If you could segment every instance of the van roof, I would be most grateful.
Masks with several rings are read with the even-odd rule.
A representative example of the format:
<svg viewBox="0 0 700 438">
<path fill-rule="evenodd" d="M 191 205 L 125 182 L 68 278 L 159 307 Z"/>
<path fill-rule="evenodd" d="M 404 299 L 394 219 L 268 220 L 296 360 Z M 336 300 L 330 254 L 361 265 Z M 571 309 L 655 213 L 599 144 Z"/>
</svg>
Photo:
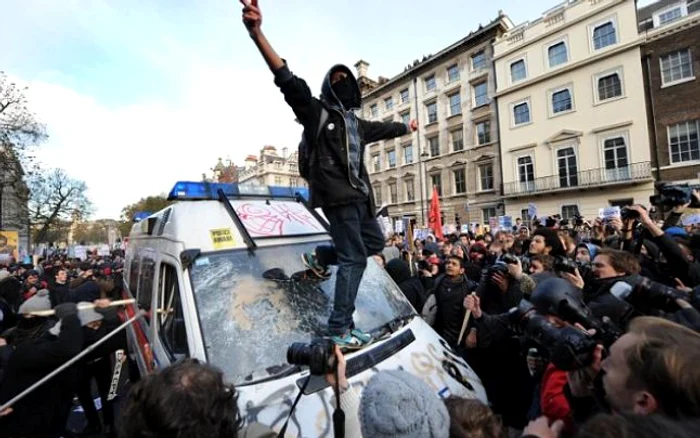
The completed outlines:
<svg viewBox="0 0 700 438">
<path fill-rule="evenodd" d="M 244 248 L 253 249 L 258 246 L 268 246 L 290 241 L 328 240 L 327 223 L 321 214 L 307 206 L 308 188 L 273 187 L 254 185 L 195 182 L 178 182 L 169 193 L 168 198 L 177 202 L 133 225 L 130 235 L 131 245 L 137 244 L 141 240 L 164 239 L 183 243 L 185 249 L 196 249 L 206 252 Z"/>
</svg>

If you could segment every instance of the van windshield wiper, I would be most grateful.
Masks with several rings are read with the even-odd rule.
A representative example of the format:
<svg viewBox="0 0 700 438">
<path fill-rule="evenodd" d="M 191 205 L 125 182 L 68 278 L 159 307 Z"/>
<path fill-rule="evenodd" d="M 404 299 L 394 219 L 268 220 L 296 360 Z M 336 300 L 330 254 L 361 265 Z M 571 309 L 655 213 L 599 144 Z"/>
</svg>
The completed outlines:
<svg viewBox="0 0 700 438">
<path fill-rule="evenodd" d="M 380 337 L 387 334 L 392 334 L 398 331 L 411 321 L 418 316 L 416 313 L 411 313 L 402 315 L 391 320 L 372 331 L 373 335 Z"/>
<path fill-rule="evenodd" d="M 273 366 L 266 368 L 261 377 L 255 378 L 257 376 L 261 374 L 256 371 L 243 378 L 243 382 L 235 386 L 247 386 L 267 382 L 292 375 L 302 371 L 301 367 L 297 365 L 284 364 Z"/>
</svg>

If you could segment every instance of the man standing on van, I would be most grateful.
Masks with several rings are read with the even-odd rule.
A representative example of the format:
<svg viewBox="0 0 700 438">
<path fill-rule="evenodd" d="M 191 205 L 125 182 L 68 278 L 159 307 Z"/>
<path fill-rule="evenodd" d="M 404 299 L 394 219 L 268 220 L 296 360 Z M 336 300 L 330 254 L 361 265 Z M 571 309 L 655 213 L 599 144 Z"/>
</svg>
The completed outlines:
<svg viewBox="0 0 700 438">
<path fill-rule="evenodd" d="M 412 119 L 411 124 L 370 122 L 357 118 L 353 111 L 361 106 L 361 93 L 353 73 L 345 65 L 335 65 L 328 72 L 323 82 L 320 100 L 315 98 L 304 80 L 291 73 L 285 61 L 278 56 L 261 30 L 262 16 L 257 0 L 240 0 L 244 4 L 243 21 L 251 37 L 274 75 L 276 83 L 301 124 L 310 148 L 309 171 L 310 202 L 312 208 L 321 208 L 329 222 L 333 246 L 318 246 L 315 252 L 303 255 L 304 263 L 321 277 L 328 277 L 328 265 L 338 264 L 334 305 L 329 321 L 329 332 L 334 342 L 345 349 L 361 348 L 372 340 L 370 335 L 354 328 L 353 317 L 354 305 L 358 290 L 369 256 L 381 253 L 384 247 L 384 238 L 374 215 L 374 201 L 370 182 L 363 161 L 365 144 L 401 136 L 418 129 L 417 121 Z M 323 125 L 319 127 L 322 113 L 327 113 Z"/>
</svg>

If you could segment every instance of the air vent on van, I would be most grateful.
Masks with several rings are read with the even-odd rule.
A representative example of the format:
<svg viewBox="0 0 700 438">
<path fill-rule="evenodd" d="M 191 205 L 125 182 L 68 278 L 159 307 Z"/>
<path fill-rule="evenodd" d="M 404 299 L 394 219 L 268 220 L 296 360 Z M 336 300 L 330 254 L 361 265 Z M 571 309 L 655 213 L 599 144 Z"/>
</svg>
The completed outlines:
<svg viewBox="0 0 700 438">
<path fill-rule="evenodd" d="M 171 209 L 166 209 L 162 214 L 159 220 L 158 232 L 157 235 L 160 236 L 163 234 L 165 225 L 168 221 L 171 213 Z"/>
</svg>

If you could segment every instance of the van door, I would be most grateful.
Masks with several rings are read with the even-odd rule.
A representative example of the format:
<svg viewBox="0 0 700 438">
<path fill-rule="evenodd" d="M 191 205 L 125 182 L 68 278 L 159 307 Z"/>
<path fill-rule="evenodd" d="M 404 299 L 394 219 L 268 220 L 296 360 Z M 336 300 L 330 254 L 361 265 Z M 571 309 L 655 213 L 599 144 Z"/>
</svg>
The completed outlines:
<svg viewBox="0 0 700 438">
<path fill-rule="evenodd" d="M 180 284 L 176 266 L 166 260 L 162 260 L 159 265 L 158 283 L 155 320 L 158 341 L 162 347 L 162 351 L 167 355 L 169 361 L 173 362 L 186 357 L 190 357 L 190 348 L 188 340 L 188 334 L 183 309 Z"/>
</svg>

